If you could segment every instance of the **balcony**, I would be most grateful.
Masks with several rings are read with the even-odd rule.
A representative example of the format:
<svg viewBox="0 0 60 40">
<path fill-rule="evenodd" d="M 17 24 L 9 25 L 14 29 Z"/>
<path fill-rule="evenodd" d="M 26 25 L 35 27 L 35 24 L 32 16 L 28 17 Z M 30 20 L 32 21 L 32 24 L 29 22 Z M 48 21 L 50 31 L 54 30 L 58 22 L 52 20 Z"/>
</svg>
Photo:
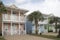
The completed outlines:
<svg viewBox="0 0 60 40">
<path fill-rule="evenodd" d="M 24 16 L 20 16 L 19 18 L 19 22 L 25 22 L 25 17 Z"/>
<path fill-rule="evenodd" d="M 7 21 L 18 22 L 25 22 L 25 17 L 23 16 L 19 16 L 21 17 L 14 15 L 3 14 L 2 17 L 3 21 Z"/>
<path fill-rule="evenodd" d="M 13 15 L 11 15 L 11 19 L 9 19 L 13 22 L 19 22 L 19 16 Z"/>
<path fill-rule="evenodd" d="M 5 14 L 2 15 L 2 20 L 5 21 L 11 21 L 11 15 Z"/>
<path fill-rule="evenodd" d="M 39 21 L 38 24 L 48 24 L 48 20 L 43 20 L 45 21 Z"/>
</svg>

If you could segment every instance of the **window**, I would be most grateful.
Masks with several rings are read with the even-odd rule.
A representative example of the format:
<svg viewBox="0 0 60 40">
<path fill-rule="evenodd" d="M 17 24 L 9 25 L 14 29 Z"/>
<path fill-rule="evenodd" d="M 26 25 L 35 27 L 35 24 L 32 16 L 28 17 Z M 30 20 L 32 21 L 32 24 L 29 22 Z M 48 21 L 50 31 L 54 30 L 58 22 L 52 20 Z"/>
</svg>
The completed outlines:
<svg viewBox="0 0 60 40">
<path fill-rule="evenodd" d="M 43 26 L 43 24 L 40 24 L 40 26 Z"/>
<path fill-rule="evenodd" d="M 13 10 L 13 14 L 16 14 L 15 10 L 14 12 Z"/>
<path fill-rule="evenodd" d="M 5 29 L 7 32 L 8 29 L 8 25 L 6 23 L 5 25 Z"/>
<path fill-rule="evenodd" d="M 24 15 L 23 12 L 20 12 L 20 16 Z"/>
</svg>

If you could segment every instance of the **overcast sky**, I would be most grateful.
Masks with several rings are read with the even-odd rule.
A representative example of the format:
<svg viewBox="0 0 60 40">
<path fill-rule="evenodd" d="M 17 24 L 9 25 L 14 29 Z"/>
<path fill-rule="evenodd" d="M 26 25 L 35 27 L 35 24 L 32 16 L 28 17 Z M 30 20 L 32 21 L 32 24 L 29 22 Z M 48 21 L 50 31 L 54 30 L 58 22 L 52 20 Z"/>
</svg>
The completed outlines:
<svg viewBox="0 0 60 40">
<path fill-rule="evenodd" d="M 9 6 L 13 4 L 15 4 L 17 7 L 29 10 L 30 11 L 38 10 L 45 14 L 49 14 L 52 13 L 56 16 L 59 16 L 60 18 L 60 0 L 2 0 L 5 5 L 9 5 Z"/>
</svg>

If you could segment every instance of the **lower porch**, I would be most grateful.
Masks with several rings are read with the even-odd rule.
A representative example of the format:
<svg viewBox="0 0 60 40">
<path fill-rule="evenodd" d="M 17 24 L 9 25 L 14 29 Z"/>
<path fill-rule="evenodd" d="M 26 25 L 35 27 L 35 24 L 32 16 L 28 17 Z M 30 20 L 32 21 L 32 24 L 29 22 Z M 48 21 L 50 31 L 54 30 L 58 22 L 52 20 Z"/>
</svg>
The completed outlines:
<svg viewBox="0 0 60 40">
<path fill-rule="evenodd" d="M 9 23 L 3 23 L 2 29 L 2 33 L 3 37 L 5 35 L 17 35 L 26 34 L 26 29 L 25 31 L 26 28 L 24 23 L 19 23 L 21 24 L 17 23 L 11 23 L 13 24 Z"/>
</svg>

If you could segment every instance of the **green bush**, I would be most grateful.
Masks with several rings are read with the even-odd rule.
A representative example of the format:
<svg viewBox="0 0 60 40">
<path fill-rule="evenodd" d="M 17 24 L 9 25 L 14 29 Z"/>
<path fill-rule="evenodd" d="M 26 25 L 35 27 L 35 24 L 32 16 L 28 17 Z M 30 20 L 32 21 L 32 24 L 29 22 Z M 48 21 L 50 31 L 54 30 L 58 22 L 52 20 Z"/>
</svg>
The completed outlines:
<svg viewBox="0 0 60 40">
<path fill-rule="evenodd" d="M 4 37 L 0 36 L 0 40 L 5 40 Z"/>
</svg>

